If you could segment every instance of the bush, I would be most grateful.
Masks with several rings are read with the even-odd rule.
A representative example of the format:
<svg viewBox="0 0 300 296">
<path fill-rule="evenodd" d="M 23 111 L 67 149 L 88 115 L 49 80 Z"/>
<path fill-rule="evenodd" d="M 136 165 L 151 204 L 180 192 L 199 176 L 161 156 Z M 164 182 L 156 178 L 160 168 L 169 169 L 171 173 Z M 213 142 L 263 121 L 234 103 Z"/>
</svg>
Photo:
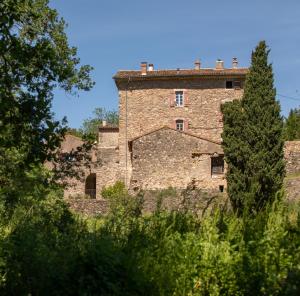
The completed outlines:
<svg viewBox="0 0 300 296">
<path fill-rule="evenodd" d="M 53 193 L 30 208 L 20 207 L 16 209 L 10 221 L 1 220 L 0 243 L 0 295 L 193 295 L 300 295 L 300 205 L 294 204 L 288 205 L 281 201 L 277 201 L 254 217 L 247 214 L 241 216 L 218 209 L 208 212 L 200 217 L 188 211 L 177 211 L 167 212 L 158 210 L 147 216 L 141 214 L 142 195 L 137 197 L 130 196 L 122 184 L 108 189 L 107 198 L 113 202 L 110 212 L 104 217 L 85 219 L 73 216 L 62 200 Z"/>
</svg>

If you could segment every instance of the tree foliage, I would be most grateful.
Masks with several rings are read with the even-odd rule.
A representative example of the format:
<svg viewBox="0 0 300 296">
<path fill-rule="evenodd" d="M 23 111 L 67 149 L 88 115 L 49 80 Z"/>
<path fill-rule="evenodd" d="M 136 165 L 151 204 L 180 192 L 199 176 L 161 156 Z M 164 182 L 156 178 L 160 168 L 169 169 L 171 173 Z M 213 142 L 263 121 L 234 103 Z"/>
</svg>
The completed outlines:
<svg viewBox="0 0 300 296">
<path fill-rule="evenodd" d="M 93 112 L 93 116 L 84 120 L 82 125 L 79 129 L 73 128 L 68 129 L 68 133 L 78 137 L 82 137 L 87 136 L 91 137 L 91 139 L 95 140 L 97 139 L 98 129 L 103 123 L 103 121 L 106 121 L 106 124 L 110 126 L 118 126 L 119 122 L 119 115 L 117 111 L 113 110 L 106 110 L 105 108 L 97 107 Z"/>
<path fill-rule="evenodd" d="M 233 295 L 280 295 L 297 296 L 300 291 L 300 207 L 278 201 L 254 217 L 244 216 L 240 217 L 231 212 L 216 210 L 198 216 L 184 209 L 170 212 L 161 210 L 147 215 L 141 214 L 141 199 L 130 196 L 121 184 L 106 189 L 107 198 L 113 201 L 112 210 L 102 217 L 85 219 L 74 218 L 61 200 L 56 198 L 56 194 L 51 193 L 48 198 L 33 206 L 29 212 L 19 209 L 4 228 L 0 219 L 0 295 L 170 295 Z"/>
<path fill-rule="evenodd" d="M 228 193 L 233 206 L 236 210 L 241 211 L 245 208 L 251 212 L 256 212 L 260 209 L 264 208 L 267 203 L 273 201 L 277 192 L 281 189 L 284 175 L 283 144 L 282 130 L 283 126 L 279 103 L 275 99 L 275 92 L 272 65 L 268 63 L 268 57 L 269 51 L 264 41 L 261 41 L 252 54 L 252 60 L 250 69 L 246 79 L 244 92 L 242 100 L 228 103 L 223 106 L 224 122 L 223 145 L 226 161 L 228 165 L 227 182 L 228 180 Z"/>
<path fill-rule="evenodd" d="M 76 48 L 69 46 L 64 30 L 66 25 L 63 19 L 59 17 L 57 11 L 48 6 L 48 0 L 2 0 L 0 4 L 0 189 L 1 200 L 11 204 L 21 199 L 19 188 L 27 188 L 26 183 L 30 184 L 34 180 L 29 177 L 31 170 L 36 170 L 36 166 L 41 166 L 47 160 L 52 160 L 66 130 L 66 121 L 55 121 L 51 109 L 54 88 L 59 87 L 70 93 L 75 94 L 77 90 L 88 90 L 94 85 L 89 76 L 90 66 L 79 66 L 80 61 L 76 54 Z"/>
<path fill-rule="evenodd" d="M 284 126 L 284 139 L 290 141 L 296 140 L 300 140 L 300 109 L 298 108 L 293 108 L 295 109 L 291 109 L 288 117 L 285 121 Z"/>
</svg>

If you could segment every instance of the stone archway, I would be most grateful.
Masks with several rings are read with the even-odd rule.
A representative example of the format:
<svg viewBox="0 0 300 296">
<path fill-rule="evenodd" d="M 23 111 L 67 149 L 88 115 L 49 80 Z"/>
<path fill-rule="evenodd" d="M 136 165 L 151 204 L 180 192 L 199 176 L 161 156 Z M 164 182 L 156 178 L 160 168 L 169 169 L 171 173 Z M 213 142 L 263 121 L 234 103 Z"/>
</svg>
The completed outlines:
<svg viewBox="0 0 300 296">
<path fill-rule="evenodd" d="M 96 175 L 95 173 L 91 173 L 91 174 L 87 176 L 85 183 L 85 194 L 90 196 L 90 197 L 95 199 L 96 197 Z"/>
</svg>

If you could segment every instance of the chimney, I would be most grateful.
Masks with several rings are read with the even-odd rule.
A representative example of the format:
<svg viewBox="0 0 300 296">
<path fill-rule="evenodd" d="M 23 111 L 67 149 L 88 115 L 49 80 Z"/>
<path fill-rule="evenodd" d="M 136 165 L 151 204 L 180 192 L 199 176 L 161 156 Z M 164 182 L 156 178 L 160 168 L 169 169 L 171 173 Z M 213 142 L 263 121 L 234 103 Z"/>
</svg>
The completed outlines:
<svg viewBox="0 0 300 296">
<path fill-rule="evenodd" d="M 200 70 L 200 68 L 201 64 L 199 59 L 197 59 L 194 64 L 194 69 L 196 70 Z"/>
<path fill-rule="evenodd" d="M 232 68 L 234 69 L 238 68 L 238 61 L 236 57 L 235 56 L 232 60 Z"/>
<path fill-rule="evenodd" d="M 141 62 L 141 73 L 142 75 L 146 75 L 147 73 L 147 62 Z"/>
<path fill-rule="evenodd" d="M 107 124 L 107 121 L 106 120 L 102 120 L 102 125 L 104 128 Z"/>
<path fill-rule="evenodd" d="M 219 58 L 216 62 L 216 69 L 219 70 L 223 70 L 224 68 L 224 62 L 220 59 Z"/>
<path fill-rule="evenodd" d="M 153 64 L 149 64 L 148 72 L 149 71 L 153 71 L 154 69 L 154 65 Z"/>
</svg>

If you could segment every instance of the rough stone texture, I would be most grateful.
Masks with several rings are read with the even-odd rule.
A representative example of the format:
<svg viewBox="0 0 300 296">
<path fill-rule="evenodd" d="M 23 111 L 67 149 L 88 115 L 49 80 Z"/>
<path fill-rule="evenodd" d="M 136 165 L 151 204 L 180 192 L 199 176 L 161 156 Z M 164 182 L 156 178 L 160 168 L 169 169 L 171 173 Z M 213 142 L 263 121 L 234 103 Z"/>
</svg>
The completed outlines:
<svg viewBox="0 0 300 296">
<path fill-rule="evenodd" d="M 85 179 L 91 174 L 96 173 L 96 198 L 101 198 L 102 187 L 112 185 L 120 179 L 119 160 L 118 140 L 118 131 L 115 129 L 107 129 L 103 132 L 100 131 L 98 137 L 100 140 L 98 144 L 91 150 L 91 162 L 89 168 L 82 166 L 81 170 L 83 173 L 83 178 L 79 179 L 74 178 L 70 178 L 68 182 L 69 185 L 64 192 L 65 199 L 66 198 L 77 196 L 85 196 Z M 65 139 L 62 145 L 65 149 L 65 152 L 69 152 L 69 149 L 75 149 L 83 143 L 80 139 L 74 141 L 75 136 L 65 138 Z"/>
<path fill-rule="evenodd" d="M 215 77 L 213 78 L 208 78 L 186 79 L 178 80 L 170 78 L 165 80 L 151 80 L 124 82 L 118 82 L 119 94 L 119 110 L 120 116 L 119 129 L 120 167 L 128 185 L 131 179 L 132 167 L 130 155 L 127 151 L 127 160 L 126 157 L 126 147 L 128 142 L 137 137 L 165 126 L 174 127 L 175 119 L 184 119 L 188 126 L 187 131 L 209 140 L 217 142 L 221 140 L 221 134 L 223 126 L 221 108 L 223 102 L 235 99 L 240 99 L 243 93 L 243 89 L 225 89 L 226 79 L 230 80 L 230 77 Z M 183 90 L 188 98 L 188 103 L 183 107 L 172 107 L 170 103 L 175 100 L 175 90 Z M 126 166 L 128 174 L 125 176 Z M 244 77 L 239 78 L 243 81 Z"/>
<path fill-rule="evenodd" d="M 106 148 L 117 147 L 118 145 L 119 129 L 117 128 L 109 128 L 101 127 L 99 128 L 98 139 L 98 147 L 101 148 Z"/>
<path fill-rule="evenodd" d="M 218 189 L 220 185 L 225 186 L 226 184 L 224 174 L 216 175 L 211 175 L 211 155 L 223 153 L 220 145 L 189 134 L 177 131 L 166 127 L 145 135 L 133 140 L 132 145 L 132 166 L 133 168 L 131 182 L 131 187 L 136 190 L 141 189 L 161 189 L 170 187 L 179 188 L 185 188 L 194 181 L 198 188 L 206 189 Z"/>
<path fill-rule="evenodd" d="M 285 181 L 285 187 L 288 201 L 293 201 L 300 200 L 300 177 L 291 178 L 287 177 Z"/>
<path fill-rule="evenodd" d="M 188 210 L 198 214 L 203 215 L 205 211 L 215 208 L 222 208 L 226 207 L 227 209 L 230 207 L 226 193 L 221 193 L 217 191 L 210 190 L 206 191 L 200 190 L 176 190 L 154 191 L 153 190 L 144 192 L 144 200 L 142 208 L 142 212 L 145 214 L 152 213 L 158 210 L 167 211 L 183 211 Z M 88 216 L 95 216 L 104 215 L 109 212 L 109 201 L 102 198 L 98 199 L 65 199 L 70 208 L 72 211 Z"/>
<path fill-rule="evenodd" d="M 285 180 L 285 187 L 287 195 L 287 199 L 290 201 L 300 200 L 300 141 L 287 141 L 286 143 L 285 141 L 284 152 L 286 163 L 286 170 L 287 176 Z"/>
<path fill-rule="evenodd" d="M 70 209 L 78 213 L 89 216 L 94 216 L 101 215 L 106 213 L 108 209 L 108 204 L 106 200 L 102 199 L 66 199 L 67 204 L 69 205 Z"/>
<path fill-rule="evenodd" d="M 143 209 L 143 213 L 152 213 L 157 210 L 176 211 L 183 211 L 187 210 L 198 214 L 202 214 L 206 211 L 213 208 L 222 208 L 226 207 L 228 209 L 230 208 L 230 204 L 226 193 L 220 193 L 219 191 L 209 190 L 175 190 L 167 190 L 161 191 L 146 191 L 144 197 Z"/>
<path fill-rule="evenodd" d="M 286 162 L 286 169 L 287 175 L 291 174 L 295 174 L 300 173 L 300 141 L 287 141 L 285 142 L 284 151 Z"/>
<path fill-rule="evenodd" d="M 211 176 L 211 158 L 214 153 L 222 154 L 221 144 L 221 135 L 223 128 L 221 105 L 225 102 L 241 98 L 243 94 L 243 86 L 247 69 L 235 71 L 233 76 L 232 71 L 218 72 L 223 75 L 216 75 L 216 70 L 210 69 L 212 76 L 201 76 L 197 77 L 184 75 L 179 77 L 177 71 L 166 71 L 167 76 L 161 77 L 153 74 L 143 77 L 136 77 L 130 80 L 127 76 L 132 72 L 120 71 L 126 76 L 117 78 L 116 83 L 119 93 L 119 127 L 105 126 L 99 128 L 98 143 L 92 152 L 92 161 L 89 169 L 82 167 L 84 174 L 84 180 L 71 179 L 69 183 L 71 185 L 65 192 L 65 196 L 83 195 L 85 191 L 85 178 L 92 173 L 96 173 L 96 190 L 98 199 L 103 186 L 113 185 L 118 180 L 124 181 L 130 190 L 148 189 L 160 189 L 172 186 L 176 188 L 186 188 L 192 181 L 197 188 L 213 190 L 219 190 L 220 185 L 226 187 L 225 175 Z M 300 173 L 300 141 L 286 142 L 285 147 L 286 168 L 288 175 Z M 63 150 L 67 152 L 82 144 L 81 140 L 73 136 L 68 136 L 62 146 Z M 175 91 L 184 91 L 184 107 L 174 107 Z M 226 89 L 226 80 L 241 81 L 241 88 L 235 89 Z M 184 132 L 174 131 L 176 118 L 184 120 L 185 128 Z M 295 182 L 289 181 L 287 187 L 297 188 Z"/>
</svg>

